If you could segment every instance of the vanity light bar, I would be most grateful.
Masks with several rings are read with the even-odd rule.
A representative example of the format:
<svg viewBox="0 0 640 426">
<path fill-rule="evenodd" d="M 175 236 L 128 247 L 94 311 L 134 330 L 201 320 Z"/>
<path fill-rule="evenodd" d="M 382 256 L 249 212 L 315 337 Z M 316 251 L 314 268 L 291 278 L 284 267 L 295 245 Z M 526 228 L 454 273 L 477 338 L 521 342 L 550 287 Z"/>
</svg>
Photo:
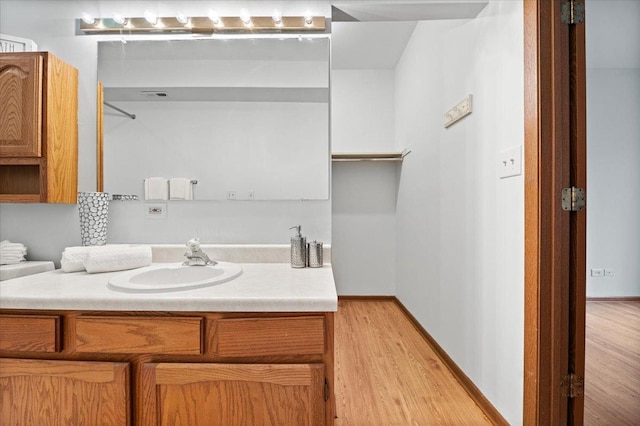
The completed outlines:
<svg viewBox="0 0 640 426">
<path fill-rule="evenodd" d="M 154 25 L 144 18 L 128 18 L 125 26 L 110 18 L 97 19 L 91 24 L 81 19 L 77 19 L 80 31 L 85 34 L 155 34 L 178 33 L 187 34 L 191 33 L 200 34 L 254 32 L 270 32 L 274 33 L 283 32 L 314 32 L 325 31 L 326 25 L 325 16 L 282 16 L 279 24 L 270 16 L 252 16 L 250 20 L 252 26 L 247 26 L 240 17 L 219 17 L 219 23 L 215 24 L 209 17 L 189 17 L 187 24 L 182 23 L 175 17 L 157 17 L 157 23 Z"/>
</svg>

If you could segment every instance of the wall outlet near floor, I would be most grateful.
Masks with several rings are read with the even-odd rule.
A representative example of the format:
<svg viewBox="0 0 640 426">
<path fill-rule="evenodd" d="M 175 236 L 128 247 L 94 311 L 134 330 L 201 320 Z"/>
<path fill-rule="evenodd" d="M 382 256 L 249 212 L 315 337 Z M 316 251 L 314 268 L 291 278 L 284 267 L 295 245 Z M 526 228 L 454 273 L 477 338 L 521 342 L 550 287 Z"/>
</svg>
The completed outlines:
<svg viewBox="0 0 640 426">
<path fill-rule="evenodd" d="M 615 276 L 614 275 L 614 270 L 610 269 L 604 269 L 604 276 L 609 277 Z"/>
<path fill-rule="evenodd" d="M 236 200 L 237 195 L 236 191 L 227 191 L 227 200 Z"/>
<path fill-rule="evenodd" d="M 145 217 L 155 219 L 163 219 L 167 218 L 167 203 L 145 203 Z"/>
<path fill-rule="evenodd" d="M 604 275 L 604 270 L 602 269 L 591 269 L 591 276 L 594 277 L 603 277 Z"/>
</svg>

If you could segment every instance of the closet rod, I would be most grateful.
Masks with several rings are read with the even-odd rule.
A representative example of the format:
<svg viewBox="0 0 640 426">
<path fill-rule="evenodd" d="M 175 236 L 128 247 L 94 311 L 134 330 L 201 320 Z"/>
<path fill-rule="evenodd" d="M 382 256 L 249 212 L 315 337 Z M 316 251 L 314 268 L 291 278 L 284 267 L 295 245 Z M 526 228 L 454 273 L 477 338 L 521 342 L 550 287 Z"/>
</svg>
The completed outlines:
<svg viewBox="0 0 640 426">
<path fill-rule="evenodd" d="M 131 119 L 135 119 L 137 115 L 129 113 L 126 111 L 109 103 L 105 101 L 104 104 L 105 105 L 131 118 Z"/>
</svg>

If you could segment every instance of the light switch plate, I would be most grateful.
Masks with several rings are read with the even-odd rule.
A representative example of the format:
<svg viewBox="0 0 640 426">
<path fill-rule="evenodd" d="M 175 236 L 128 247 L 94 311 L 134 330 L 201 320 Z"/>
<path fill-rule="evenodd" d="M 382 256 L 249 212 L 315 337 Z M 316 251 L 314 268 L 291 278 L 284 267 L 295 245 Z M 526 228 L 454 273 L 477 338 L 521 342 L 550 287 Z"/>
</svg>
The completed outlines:
<svg viewBox="0 0 640 426">
<path fill-rule="evenodd" d="M 517 146 L 500 152 L 500 155 L 498 161 L 498 175 L 501 179 L 521 175 L 522 173 L 522 145 Z"/>
<path fill-rule="evenodd" d="M 601 277 L 605 274 L 604 273 L 603 269 L 591 269 L 591 276 L 594 277 Z"/>
</svg>

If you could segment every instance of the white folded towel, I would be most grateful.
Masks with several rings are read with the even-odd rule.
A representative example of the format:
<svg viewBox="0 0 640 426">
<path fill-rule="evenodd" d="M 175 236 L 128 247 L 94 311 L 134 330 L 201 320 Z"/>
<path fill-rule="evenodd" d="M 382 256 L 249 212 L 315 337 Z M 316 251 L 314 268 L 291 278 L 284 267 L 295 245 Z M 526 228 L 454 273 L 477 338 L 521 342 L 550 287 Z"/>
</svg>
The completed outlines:
<svg viewBox="0 0 640 426">
<path fill-rule="evenodd" d="M 110 244 L 112 245 L 98 246 L 77 246 L 65 248 L 62 254 L 61 263 L 61 268 L 63 272 L 79 272 L 85 270 L 84 262 L 90 251 L 95 251 L 99 252 L 102 250 L 109 250 L 112 248 L 122 248 L 131 247 L 127 244 Z"/>
<path fill-rule="evenodd" d="M 139 246 L 137 247 L 108 247 L 107 250 L 96 250 L 90 251 L 84 261 L 84 266 L 88 273 L 95 273 L 117 271 L 133 269 L 150 265 L 152 261 L 152 249 L 148 246 Z"/>
<path fill-rule="evenodd" d="M 0 258 L 0 265 L 7 265 L 18 264 L 22 262 L 25 262 L 26 260 L 24 256 L 17 256 L 13 257 L 4 257 Z"/>
<path fill-rule="evenodd" d="M 193 200 L 192 180 L 188 178 L 171 178 L 169 181 L 169 190 L 170 200 Z"/>
<path fill-rule="evenodd" d="M 9 240 L 5 240 L 0 242 L 0 265 L 16 264 L 21 262 L 26 261 L 27 247 L 20 243 L 13 243 Z"/>
<path fill-rule="evenodd" d="M 145 200 L 168 200 L 168 180 L 163 177 L 152 177 L 145 179 Z"/>
</svg>

